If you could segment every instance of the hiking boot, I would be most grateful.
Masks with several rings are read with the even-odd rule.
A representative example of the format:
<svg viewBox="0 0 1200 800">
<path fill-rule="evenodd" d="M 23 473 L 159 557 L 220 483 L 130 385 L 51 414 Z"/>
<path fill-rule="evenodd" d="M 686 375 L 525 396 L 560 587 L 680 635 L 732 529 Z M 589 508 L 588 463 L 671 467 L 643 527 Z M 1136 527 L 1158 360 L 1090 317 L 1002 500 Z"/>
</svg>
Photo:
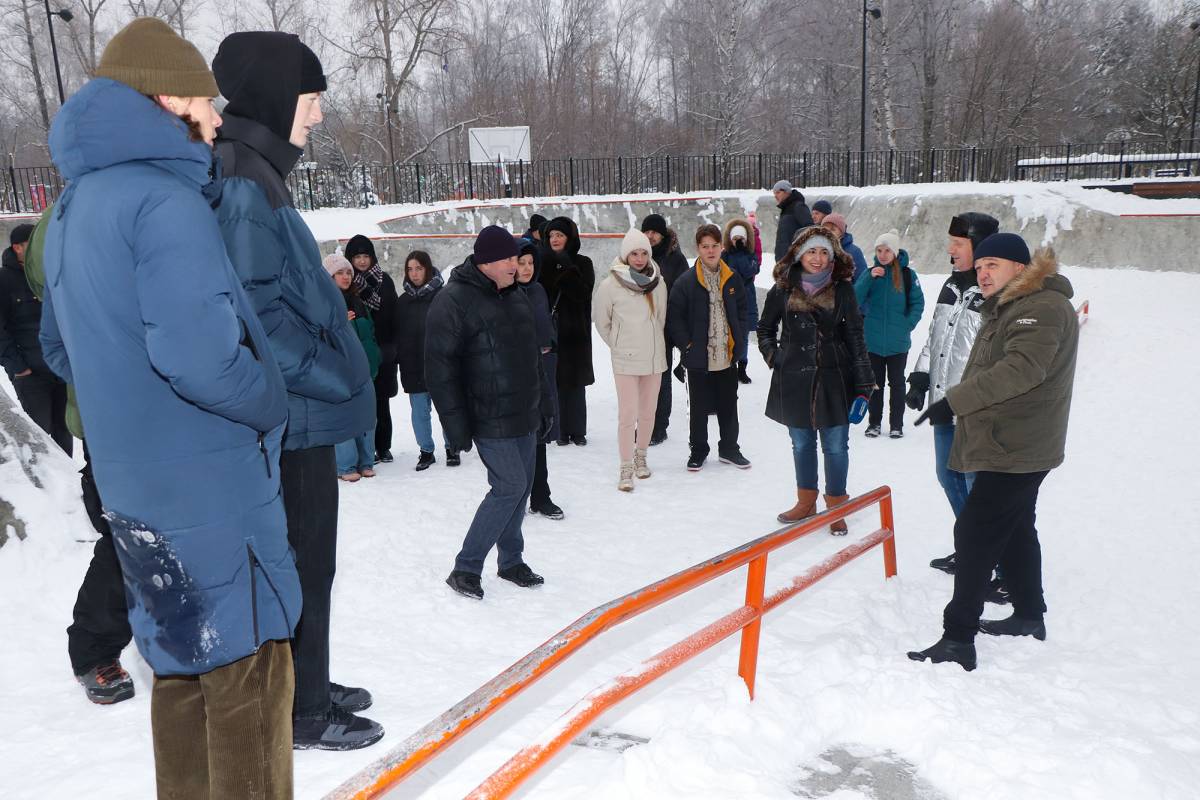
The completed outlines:
<svg viewBox="0 0 1200 800">
<path fill-rule="evenodd" d="M 833 509 L 843 504 L 849 500 L 849 495 L 824 495 L 824 498 L 827 510 Z M 848 531 L 846 520 L 842 519 L 831 523 L 830 528 L 831 534 L 835 536 L 842 536 L 847 535 Z"/>
<path fill-rule="evenodd" d="M 903 430 L 900 428 L 892 428 L 889 433 L 889 439 L 899 439 L 903 438 Z"/>
<path fill-rule="evenodd" d="M 342 474 L 338 476 L 340 480 L 351 483 L 359 481 L 361 479 L 361 475 L 356 471 Z"/>
<path fill-rule="evenodd" d="M 988 591 L 985 597 L 985 602 L 1001 605 L 1009 605 L 1011 601 L 1008 591 L 1001 578 L 996 577 L 990 582 Z"/>
<path fill-rule="evenodd" d="M 392 463 L 394 459 L 390 450 L 384 450 L 376 452 L 376 463 Z"/>
<path fill-rule="evenodd" d="M 446 452 L 446 467 L 457 467 L 461 465 L 461 454 L 447 447 Z"/>
<path fill-rule="evenodd" d="M 498 577 L 513 583 L 523 588 L 531 588 L 544 584 L 544 578 L 532 571 L 530 567 L 522 562 L 517 565 L 498 571 Z"/>
<path fill-rule="evenodd" d="M 430 451 L 420 451 L 418 461 L 415 468 L 416 471 L 422 471 L 426 470 L 431 466 L 436 463 L 436 459 L 434 453 Z"/>
<path fill-rule="evenodd" d="M 975 647 L 973 643 L 961 643 L 942 638 L 932 646 L 922 651 L 911 651 L 906 654 L 910 659 L 916 661 L 924 661 L 928 660 L 934 663 L 945 663 L 950 662 L 958 664 L 966 671 L 973 671 L 977 665 Z"/>
<path fill-rule="evenodd" d="M 642 480 L 651 477 L 652 473 L 648 466 L 646 450 L 635 450 L 633 464 L 635 477 Z"/>
<path fill-rule="evenodd" d="M 790 509 L 777 515 L 777 520 L 782 523 L 793 523 L 798 522 L 814 514 L 816 510 L 816 505 L 818 494 L 817 490 L 801 489 L 797 488 L 797 503 Z"/>
<path fill-rule="evenodd" d="M 565 514 L 561 508 L 551 501 L 548 500 L 543 502 L 531 505 L 529 510 L 531 514 L 544 516 L 552 520 L 562 520 Z"/>
<path fill-rule="evenodd" d="M 1046 628 L 1043 620 L 1030 620 L 1019 618 L 1015 614 L 1003 620 L 979 620 L 979 632 L 994 636 L 1031 636 L 1040 641 L 1046 641 Z"/>
<path fill-rule="evenodd" d="M 750 461 L 744 457 L 740 451 L 736 451 L 732 453 L 722 454 L 718 455 L 720 463 L 733 465 L 740 469 L 748 469 L 752 466 Z"/>
<path fill-rule="evenodd" d="M 693 450 L 691 453 L 687 462 L 687 470 L 693 472 L 698 472 L 703 468 L 707 455 Z"/>
<path fill-rule="evenodd" d="M 298 717 L 293 719 L 293 748 L 297 750 L 313 749 L 339 751 L 357 750 L 374 744 L 384 736 L 384 729 L 377 723 L 364 717 L 357 716 L 336 706 L 331 706 L 328 713 L 315 717 Z"/>
<path fill-rule="evenodd" d="M 878 438 L 881 434 L 881 425 L 868 425 L 864 435 L 867 438 Z"/>
<path fill-rule="evenodd" d="M 748 385 L 752 383 L 752 381 L 747 372 L 747 362 L 739 362 L 737 369 L 737 376 L 740 383 L 744 385 Z"/>
<path fill-rule="evenodd" d="M 955 573 L 956 563 L 956 553 L 952 553 L 944 557 L 932 559 L 928 566 L 952 575 Z"/>
<path fill-rule="evenodd" d="M 634 462 L 621 462 L 619 471 L 618 490 L 624 492 L 632 492 L 634 488 Z"/>
<path fill-rule="evenodd" d="M 84 674 L 76 676 L 76 680 L 82 685 L 89 700 L 95 704 L 106 705 L 114 704 L 134 697 L 135 688 L 130 676 L 121 666 L 120 661 L 115 659 L 96 666 Z"/>
<path fill-rule="evenodd" d="M 345 686 L 330 682 L 330 697 L 332 705 L 346 712 L 352 713 L 365 710 L 371 706 L 373 701 L 371 694 L 365 689 Z"/>
<path fill-rule="evenodd" d="M 474 599 L 482 600 L 484 596 L 480 576 L 469 572 L 454 569 L 445 581 L 448 586 L 461 595 Z"/>
<path fill-rule="evenodd" d="M 650 446 L 658 446 L 667 440 L 668 436 L 666 431 L 653 433 L 650 442 Z"/>
</svg>

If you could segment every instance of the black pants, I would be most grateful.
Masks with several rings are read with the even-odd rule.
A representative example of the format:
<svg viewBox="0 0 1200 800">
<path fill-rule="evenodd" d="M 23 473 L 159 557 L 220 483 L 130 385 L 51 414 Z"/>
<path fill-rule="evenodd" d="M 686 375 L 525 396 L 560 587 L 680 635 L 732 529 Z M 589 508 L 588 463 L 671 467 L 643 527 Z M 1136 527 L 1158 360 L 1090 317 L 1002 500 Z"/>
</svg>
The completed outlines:
<svg viewBox="0 0 1200 800">
<path fill-rule="evenodd" d="M 93 556 L 79 590 L 73 612 L 73 624 L 67 628 L 69 658 L 75 675 L 82 675 L 98 665 L 117 659 L 132 639 L 123 577 L 108 523 L 104 518 L 101 502 L 92 474 L 89 453 L 84 443 L 85 466 L 80 472 L 84 504 L 92 524 L 101 537 L 95 544 Z"/>
<path fill-rule="evenodd" d="M 377 455 L 391 450 L 393 431 L 393 425 L 390 410 L 390 399 L 385 392 L 380 391 L 380 381 L 377 377 L 375 382 L 376 398 L 376 414 L 377 420 L 374 439 L 374 446 Z"/>
<path fill-rule="evenodd" d="M 672 382 L 674 378 L 672 374 L 674 349 L 668 346 L 666 350 L 667 362 L 667 369 L 662 375 L 656 411 L 653 437 L 657 438 L 665 435 L 668 429 L 672 407 Z"/>
<path fill-rule="evenodd" d="M 67 390 L 66 384 L 54 376 L 40 373 L 34 373 L 25 377 L 13 377 L 12 382 L 21 406 L 34 422 L 54 440 L 67 455 L 73 455 L 73 438 L 66 424 Z"/>
<path fill-rule="evenodd" d="M 531 506 L 538 506 L 551 501 L 551 492 L 548 482 L 547 449 L 545 442 L 538 441 L 536 445 L 535 465 L 534 476 L 530 497 Z"/>
<path fill-rule="evenodd" d="M 688 369 L 687 373 L 690 409 L 689 421 L 690 427 L 689 445 L 693 453 L 708 454 L 710 450 L 708 440 L 708 416 L 715 412 L 717 417 L 720 435 L 717 453 L 725 455 L 738 453 L 739 424 L 737 410 L 738 383 L 736 369 L 732 367 L 716 372 Z"/>
<path fill-rule="evenodd" d="M 586 387 L 560 388 L 558 390 L 559 410 L 560 414 L 559 425 L 559 440 L 577 437 L 586 436 L 587 424 Z"/>
<path fill-rule="evenodd" d="M 965 505 L 954 526 L 956 561 L 953 597 L 944 612 L 945 637 L 955 641 L 973 643 L 994 567 L 999 565 L 1004 573 L 1015 615 L 1023 619 L 1040 620 L 1045 612 L 1041 571 L 1041 553 L 1035 525 L 1035 512 L 1039 488 L 1048 473 L 1003 473 L 978 471 Z"/>
<path fill-rule="evenodd" d="M 869 352 L 869 359 L 874 373 L 875 383 L 878 388 L 871 396 L 869 402 L 869 425 L 880 426 L 882 419 L 885 380 L 890 387 L 889 406 L 889 421 L 891 430 L 903 430 L 906 387 L 904 373 L 908 354 L 904 353 L 884 357 Z"/>
<path fill-rule="evenodd" d="M 281 488 L 287 521 L 289 542 L 294 550 L 302 595 L 303 607 L 292 644 L 296 686 L 293 716 L 315 716 L 328 712 L 330 705 L 329 653 L 330 597 L 336 564 L 338 504 L 338 483 L 334 446 L 324 446 L 283 452 L 280 463 Z"/>
</svg>

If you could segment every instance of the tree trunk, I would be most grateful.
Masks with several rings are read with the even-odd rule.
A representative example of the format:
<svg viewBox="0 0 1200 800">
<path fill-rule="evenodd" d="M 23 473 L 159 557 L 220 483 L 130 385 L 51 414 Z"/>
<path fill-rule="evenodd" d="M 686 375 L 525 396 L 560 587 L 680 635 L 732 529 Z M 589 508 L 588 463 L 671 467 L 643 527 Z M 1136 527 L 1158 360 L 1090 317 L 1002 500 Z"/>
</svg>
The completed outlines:
<svg viewBox="0 0 1200 800">
<path fill-rule="evenodd" d="M 44 84 L 39 66 L 38 59 L 29 11 L 29 6 L 27 2 L 22 2 L 21 7 L 31 70 L 35 86 L 35 92 L 44 129 L 48 132 L 50 127 L 50 120 Z"/>
</svg>

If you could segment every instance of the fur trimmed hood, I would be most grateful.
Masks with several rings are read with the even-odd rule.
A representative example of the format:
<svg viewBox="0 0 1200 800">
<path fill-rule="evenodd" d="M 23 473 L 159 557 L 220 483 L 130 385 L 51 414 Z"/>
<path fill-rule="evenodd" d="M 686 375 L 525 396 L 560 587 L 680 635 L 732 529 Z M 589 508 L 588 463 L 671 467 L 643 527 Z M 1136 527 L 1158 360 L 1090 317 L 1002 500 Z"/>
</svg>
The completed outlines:
<svg viewBox="0 0 1200 800">
<path fill-rule="evenodd" d="M 734 227 L 741 226 L 747 231 L 747 239 L 746 246 L 749 251 L 753 252 L 754 248 L 754 228 L 747 219 L 740 217 L 731 220 L 726 223 L 723 230 L 722 246 L 724 251 L 730 251 L 734 249 L 731 232 Z"/>
<path fill-rule="evenodd" d="M 1053 248 L 1045 247 L 1037 250 L 1034 254 L 1030 264 L 1001 290 L 997 303 L 998 307 L 1033 294 L 1044 289 L 1056 291 L 1070 299 L 1074 293 L 1070 282 L 1058 272 L 1059 264 Z"/>
<path fill-rule="evenodd" d="M 814 225 L 803 229 L 798 233 L 783 260 L 776 264 L 773 275 L 777 287 L 788 294 L 787 306 L 789 311 L 808 313 L 820 309 L 833 310 L 837 284 L 850 281 L 854 271 L 853 259 L 842 248 L 838 238 L 822 227 Z M 805 242 L 817 236 L 823 236 L 831 242 L 834 250 L 834 263 L 832 279 L 824 289 L 813 296 L 809 296 L 797 282 L 793 283 L 791 275 L 793 269 L 801 269 L 796 259 L 796 254 Z"/>
</svg>

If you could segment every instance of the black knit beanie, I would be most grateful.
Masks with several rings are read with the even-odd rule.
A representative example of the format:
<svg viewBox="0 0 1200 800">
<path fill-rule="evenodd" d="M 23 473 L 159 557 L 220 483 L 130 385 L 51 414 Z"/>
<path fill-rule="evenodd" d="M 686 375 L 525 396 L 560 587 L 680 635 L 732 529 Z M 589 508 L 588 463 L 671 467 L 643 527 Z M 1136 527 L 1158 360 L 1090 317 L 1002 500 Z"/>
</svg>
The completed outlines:
<svg viewBox="0 0 1200 800">
<path fill-rule="evenodd" d="M 655 231 L 665 238 L 668 234 L 668 228 L 667 223 L 664 217 L 658 214 L 649 214 L 642 220 L 641 229 L 643 233 L 651 231 Z"/>
</svg>

